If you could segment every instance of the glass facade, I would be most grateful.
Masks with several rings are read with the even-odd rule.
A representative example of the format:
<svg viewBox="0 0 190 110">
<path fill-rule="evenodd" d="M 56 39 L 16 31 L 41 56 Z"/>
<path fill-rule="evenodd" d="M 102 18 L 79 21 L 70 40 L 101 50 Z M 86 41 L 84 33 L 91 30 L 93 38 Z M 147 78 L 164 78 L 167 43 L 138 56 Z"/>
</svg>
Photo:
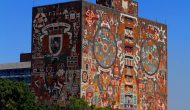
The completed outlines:
<svg viewBox="0 0 190 110">
<path fill-rule="evenodd" d="M 22 81 L 28 84 L 32 83 L 31 82 L 31 69 L 29 68 L 20 68 L 16 69 L 8 69 L 0 70 L 0 78 L 1 78 L 17 81 Z"/>
</svg>

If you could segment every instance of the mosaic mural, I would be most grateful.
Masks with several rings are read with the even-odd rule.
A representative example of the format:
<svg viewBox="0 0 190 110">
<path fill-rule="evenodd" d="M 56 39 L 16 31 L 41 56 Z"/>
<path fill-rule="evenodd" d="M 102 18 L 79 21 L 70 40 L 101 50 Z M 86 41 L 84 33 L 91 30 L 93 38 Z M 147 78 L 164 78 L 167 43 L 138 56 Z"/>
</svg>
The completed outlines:
<svg viewBox="0 0 190 110">
<path fill-rule="evenodd" d="M 135 34 L 138 34 L 138 27 L 137 18 L 129 16 L 125 14 L 121 14 L 115 10 L 115 12 L 108 9 L 89 4 L 84 4 L 83 15 L 83 29 L 82 36 L 83 34 L 82 51 L 82 76 L 83 76 L 81 84 L 81 97 L 88 101 L 91 104 L 95 105 L 99 107 L 111 106 L 112 108 L 129 109 L 137 109 L 137 92 L 136 78 L 134 69 L 134 55 L 133 53 L 135 45 Z M 137 30 L 134 32 L 131 30 Z"/>
<path fill-rule="evenodd" d="M 114 109 L 137 110 L 167 110 L 167 29 L 167 25 L 162 24 L 138 17 L 138 4 L 132 0 L 120 0 L 116 1 L 106 0 L 97 0 L 98 4 L 102 4 L 103 6 L 91 4 L 83 1 L 74 2 L 70 2 L 63 4 L 59 4 L 37 7 L 33 7 L 32 60 L 32 86 L 34 91 L 37 95 L 39 100 L 52 103 L 57 102 L 64 106 L 66 101 L 72 96 L 80 97 L 89 102 L 90 105 L 94 105 L 97 107 L 104 107 L 108 106 Z M 104 6 L 115 8 L 116 9 L 111 9 Z"/>
<path fill-rule="evenodd" d="M 167 110 L 167 49 L 166 26 L 155 22 L 133 16 L 127 15 L 125 11 L 122 13 L 116 10 L 111 10 L 108 8 L 103 7 L 86 3 L 83 3 L 83 15 L 82 48 L 82 72 L 81 93 L 81 97 L 89 102 L 89 103 L 98 107 L 111 106 L 109 107 L 117 109 L 136 110 Z M 108 6 L 110 0 L 107 1 L 101 1 L 102 5 Z"/>
<path fill-rule="evenodd" d="M 80 79 L 81 57 L 81 31 L 80 26 L 81 16 L 80 12 L 81 8 L 81 3 L 77 2 L 70 2 L 70 3 L 50 5 L 46 6 L 36 7 L 33 8 L 33 23 L 32 46 L 32 85 L 34 90 L 37 95 L 39 100 L 50 103 L 58 102 L 64 105 L 65 101 L 71 96 L 79 97 L 80 93 Z"/>
<path fill-rule="evenodd" d="M 138 66 L 138 72 L 137 70 L 138 76 L 138 80 L 139 92 L 138 96 L 139 110 L 144 110 L 148 109 L 157 110 L 167 110 L 167 59 L 167 36 L 166 38 L 167 33 L 167 29 L 165 25 L 161 24 L 151 21 L 145 19 L 139 18 L 139 22 L 140 36 L 136 45 L 141 48 L 136 49 L 136 54 L 140 59 Z"/>
</svg>

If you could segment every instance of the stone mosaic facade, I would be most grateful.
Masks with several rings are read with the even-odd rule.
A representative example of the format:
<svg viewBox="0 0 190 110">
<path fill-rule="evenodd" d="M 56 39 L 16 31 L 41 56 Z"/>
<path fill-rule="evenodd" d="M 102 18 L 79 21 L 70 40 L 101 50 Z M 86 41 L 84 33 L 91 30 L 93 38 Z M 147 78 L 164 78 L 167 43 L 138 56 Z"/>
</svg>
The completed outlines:
<svg viewBox="0 0 190 110">
<path fill-rule="evenodd" d="M 33 20 L 32 69 L 32 85 L 39 99 L 43 101 L 52 102 L 58 102 L 63 106 L 70 96 L 82 97 L 92 105 L 96 105 L 96 107 L 102 107 L 109 106 L 115 109 L 138 110 L 167 110 L 167 30 L 167 26 L 153 21 L 138 17 L 138 3 L 131 0 L 118 0 L 118 2 L 107 0 L 97 0 L 98 5 L 80 1 L 43 6 L 33 8 Z"/>
</svg>

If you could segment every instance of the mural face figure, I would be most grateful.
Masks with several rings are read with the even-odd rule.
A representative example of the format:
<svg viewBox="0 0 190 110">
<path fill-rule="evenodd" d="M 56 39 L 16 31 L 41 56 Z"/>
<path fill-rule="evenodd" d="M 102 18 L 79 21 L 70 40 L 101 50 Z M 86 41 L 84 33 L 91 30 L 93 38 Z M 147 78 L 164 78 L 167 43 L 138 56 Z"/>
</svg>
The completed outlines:
<svg viewBox="0 0 190 110">
<path fill-rule="evenodd" d="M 108 94 L 111 96 L 113 93 L 113 89 L 110 85 L 108 88 Z"/>
<path fill-rule="evenodd" d="M 116 49 L 117 49 L 115 37 L 111 32 L 109 29 L 110 28 L 103 27 L 99 29 L 96 34 L 94 40 L 94 52 L 96 59 L 100 66 L 102 66 L 104 68 L 108 68 L 113 65 L 114 61 L 115 63 L 116 56 L 116 52 L 117 54 Z"/>
<path fill-rule="evenodd" d="M 88 80 L 88 75 L 86 71 L 84 71 L 82 75 L 82 80 L 85 84 Z"/>
<path fill-rule="evenodd" d="M 100 86 L 99 87 L 100 91 L 104 91 L 108 90 L 108 87 L 110 83 L 111 79 L 109 73 L 105 72 L 101 72 L 100 76 L 99 77 Z"/>
<path fill-rule="evenodd" d="M 119 72 L 119 68 L 117 64 L 115 67 L 114 65 L 114 76 L 115 78 L 119 78 L 120 74 Z"/>
<path fill-rule="evenodd" d="M 62 44 L 61 46 L 62 41 L 62 37 L 54 36 L 56 37 L 52 37 L 48 38 L 50 39 L 50 52 L 52 52 L 52 54 L 56 54 L 54 55 L 59 54 L 59 51 L 60 53 L 62 46 L 61 48 Z"/>
</svg>

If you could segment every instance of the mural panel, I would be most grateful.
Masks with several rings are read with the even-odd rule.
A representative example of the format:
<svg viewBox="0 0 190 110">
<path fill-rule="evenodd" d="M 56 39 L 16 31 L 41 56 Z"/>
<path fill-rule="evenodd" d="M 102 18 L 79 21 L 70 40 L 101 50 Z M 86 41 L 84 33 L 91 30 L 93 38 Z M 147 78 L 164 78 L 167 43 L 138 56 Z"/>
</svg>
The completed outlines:
<svg viewBox="0 0 190 110">
<path fill-rule="evenodd" d="M 70 3 L 50 5 L 37 7 L 33 7 L 33 15 L 32 48 L 32 86 L 34 90 L 37 95 L 39 100 L 50 103 L 58 102 L 64 105 L 65 101 L 71 96 L 80 96 L 80 85 L 81 51 L 81 30 L 80 26 L 81 16 L 81 2 L 70 2 Z"/>
<path fill-rule="evenodd" d="M 112 108 L 129 109 L 137 109 L 137 90 L 136 79 L 134 69 L 134 52 L 133 54 L 135 43 L 135 34 L 138 34 L 137 23 L 137 18 L 126 15 L 119 12 L 110 10 L 102 7 L 86 3 L 83 3 L 83 29 L 82 36 L 83 34 L 82 51 L 82 74 L 81 93 L 81 97 L 88 101 L 91 104 L 93 104 L 99 107 L 111 106 Z"/>
<path fill-rule="evenodd" d="M 81 97 L 86 100 L 91 104 L 94 104 L 98 107 L 110 106 L 113 108 L 125 109 L 130 110 L 167 110 L 167 38 L 166 25 L 161 24 L 151 21 L 144 19 L 131 16 L 116 10 L 111 10 L 107 8 L 86 3 L 83 3 L 83 18 L 82 25 L 83 23 L 82 42 L 82 70 Z"/>
<path fill-rule="evenodd" d="M 139 17 L 139 22 L 140 36 L 136 45 L 139 47 L 136 51 L 137 55 L 140 59 L 139 63 L 138 64 L 138 71 L 137 69 L 138 74 L 139 90 L 138 103 L 139 101 L 139 110 L 153 109 L 154 110 L 167 110 L 167 33 L 167 29 L 166 25 L 161 24 L 148 20 L 140 18 Z"/>
</svg>

